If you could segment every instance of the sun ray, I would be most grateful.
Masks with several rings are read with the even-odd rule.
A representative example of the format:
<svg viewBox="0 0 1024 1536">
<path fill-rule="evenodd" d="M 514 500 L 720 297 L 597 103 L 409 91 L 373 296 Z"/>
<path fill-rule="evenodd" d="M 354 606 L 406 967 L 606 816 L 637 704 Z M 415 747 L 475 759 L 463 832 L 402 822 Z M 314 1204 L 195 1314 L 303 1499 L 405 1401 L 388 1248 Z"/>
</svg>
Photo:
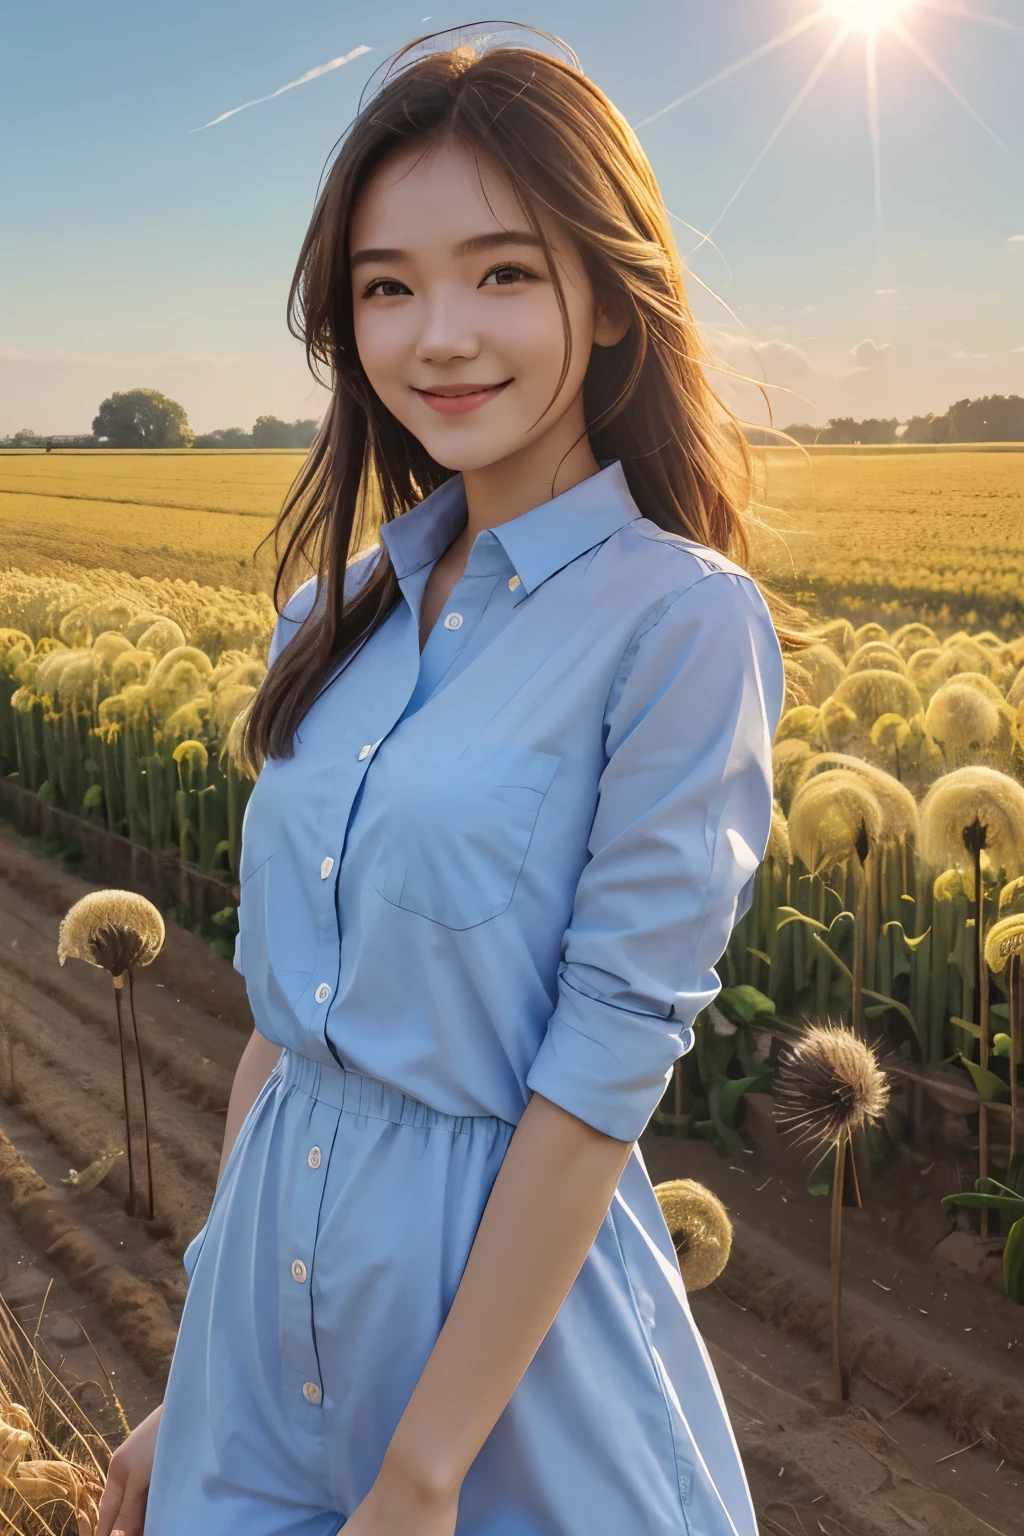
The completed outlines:
<svg viewBox="0 0 1024 1536">
<path fill-rule="evenodd" d="M 892 22 L 891 31 L 911 50 L 969 114 L 1011 159 L 1015 158 L 1013 152 L 998 135 L 978 113 L 938 63 L 914 34 L 897 22 Z"/>
<path fill-rule="evenodd" d="M 971 11 L 958 0 L 918 0 L 919 4 L 934 12 L 972 21 L 998 29 L 1024 36 L 1024 26 L 1005 19 Z"/>
<path fill-rule="evenodd" d="M 866 65 L 868 120 L 872 151 L 874 209 L 877 220 L 881 221 L 882 215 L 880 147 L 880 130 L 878 84 L 878 40 L 876 35 L 870 33 L 865 40 L 865 61 Z"/>
<path fill-rule="evenodd" d="M 767 42 L 668 104 L 633 125 L 636 130 L 649 124 L 724 80 L 738 73 L 819 23 L 825 12 L 811 12 L 800 21 L 776 34 Z"/>
<path fill-rule="evenodd" d="M 798 111 L 828 67 L 844 45 L 850 34 L 849 28 L 839 30 L 830 42 L 745 175 L 715 221 L 706 232 L 701 242 L 687 255 L 687 261 L 709 240 L 767 155 Z"/>
</svg>

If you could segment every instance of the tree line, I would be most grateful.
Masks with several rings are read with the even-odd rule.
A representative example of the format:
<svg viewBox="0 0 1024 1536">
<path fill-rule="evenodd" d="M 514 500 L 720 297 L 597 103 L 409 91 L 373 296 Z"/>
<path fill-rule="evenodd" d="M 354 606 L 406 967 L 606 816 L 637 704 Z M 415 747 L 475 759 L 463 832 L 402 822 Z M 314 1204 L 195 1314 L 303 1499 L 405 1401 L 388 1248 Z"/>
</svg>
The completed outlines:
<svg viewBox="0 0 1024 1536">
<path fill-rule="evenodd" d="M 184 407 L 156 390 L 140 388 L 112 394 L 100 404 L 90 436 L 49 438 L 25 429 L 0 440 L 1 447 L 17 447 L 48 443 L 61 446 L 90 446 L 124 448 L 309 448 L 320 426 L 314 418 L 286 422 L 269 414 L 258 417 L 250 430 L 233 426 L 198 435 L 190 428 Z M 957 401 L 944 414 L 917 415 L 902 423 L 897 417 L 856 420 L 851 417 L 831 418 L 824 428 L 798 423 L 781 430 L 802 444 L 926 444 L 1024 441 L 1024 397 L 994 395 Z M 769 429 L 751 428 L 747 433 L 750 443 L 778 443 L 780 434 Z"/>
<path fill-rule="evenodd" d="M 195 434 L 189 424 L 184 406 L 154 389 L 138 388 L 114 393 L 101 403 L 92 423 L 92 433 L 78 436 L 42 436 L 27 428 L 0 440 L 0 446 L 22 447 L 40 444 L 71 447 L 148 448 L 310 448 L 320 423 L 312 418 L 286 422 L 272 415 L 260 415 L 249 430 L 239 427 L 222 428 L 206 434 Z"/>
<path fill-rule="evenodd" d="M 823 428 L 802 424 L 791 425 L 783 430 L 802 444 L 878 444 L 897 443 L 920 444 L 1000 442 L 1024 442 L 1024 397 L 992 395 L 957 401 L 943 414 L 917 415 L 902 423 L 896 418 L 869 418 L 859 422 L 851 417 L 831 418 Z"/>
</svg>

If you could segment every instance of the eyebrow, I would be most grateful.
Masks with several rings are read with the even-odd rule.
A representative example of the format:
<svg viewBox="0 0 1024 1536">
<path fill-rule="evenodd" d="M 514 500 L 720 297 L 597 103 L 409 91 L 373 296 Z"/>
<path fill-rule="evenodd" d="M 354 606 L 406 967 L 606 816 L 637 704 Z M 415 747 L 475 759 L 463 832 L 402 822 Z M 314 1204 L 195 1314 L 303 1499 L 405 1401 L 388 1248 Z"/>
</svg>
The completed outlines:
<svg viewBox="0 0 1024 1536">
<path fill-rule="evenodd" d="M 539 247 L 543 244 L 535 232 L 528 230 L 501 230 L 491 231 L 467 238 L 456 245 L 454 251 L 458 257 L 512 245 Z M 396 248 L 377 247 L 360 249 L 351 256 L 352 267 L 362 264 L 398 262 L 409 259 L 409 252 Z"/>
</svg>

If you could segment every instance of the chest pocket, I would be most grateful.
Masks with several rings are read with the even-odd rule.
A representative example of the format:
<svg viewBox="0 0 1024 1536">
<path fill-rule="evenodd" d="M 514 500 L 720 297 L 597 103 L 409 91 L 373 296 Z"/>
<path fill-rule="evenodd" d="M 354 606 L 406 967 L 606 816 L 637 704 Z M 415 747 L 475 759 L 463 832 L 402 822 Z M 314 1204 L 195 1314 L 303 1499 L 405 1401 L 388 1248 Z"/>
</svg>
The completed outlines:
<svg viewBox="0 0 1024 1536">
<path fill-rule="evenodd" d="M 495 917 L 508 907 L 521 873 L 544 797 L 561 762 L 560 756 L 496 743 L 475 742 L 453 761 L 418 761 L 389 788 L 387 830 L 371 875 L 376 890 L 387 902 L 453 929 L 466 929 Z"/>
</svg>

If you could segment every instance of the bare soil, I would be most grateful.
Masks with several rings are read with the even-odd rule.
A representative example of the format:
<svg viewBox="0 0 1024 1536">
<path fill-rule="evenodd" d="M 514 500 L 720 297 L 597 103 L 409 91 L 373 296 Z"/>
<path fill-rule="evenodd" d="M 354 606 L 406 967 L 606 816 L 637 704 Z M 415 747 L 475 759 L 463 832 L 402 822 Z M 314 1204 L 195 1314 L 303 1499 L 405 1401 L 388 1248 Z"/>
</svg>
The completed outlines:
<svg viewBox="0 0 1024 1536">
<path fill-rule="evenodd" d="M 757 1149 L 733 1164 L 705 1144 L 646 1134 L 641 1145 L 653 1181 L 692 1176 L 719 1192 L 735 1221 L 734 1253 L 720 1281 L 691 1299 L 733 1417 L 765 1536 L 931 1536 L 1024 1535 L 1024 1312 L 1002 1297 L 992 1263 L 967 1231 L 951 1244 L 938 1197 L 972 1178 L 969 1152 L 906 1152 L 865 1190 L 865 1210 L 847 1210 L 844 1269 L 852 1382 L 850 1403 L 833 1401 L 828 1346 L 827 1203 L 805 1193 L 806 1169 L 777 1146 L 759 1105 L 747 1125 Z M 181 1252 L 203 1224 L 215 1186 L 232 1073 L 252 1026 L 242 978 L 200 938 L 169 924 L 164 952 L 136 976 L 136 1007 L 147 1073 L 156 1210 L 149 1224 L 126 1216 L 127 1170 L 121 1156 L 98 1187 L 81 1195 L 65 1180 L 124 1138 L 113 991 L 106 972 L 56 958 L 58 922 L 72 903 L 94 887 L 0 824 L 0 1291 L 31 1335 L 46 1297 L 39 1343 L 114 1444 L 120 1436 L 111 1387 L 134 1425 L 161 1399 L 185 1292 Z"/>
</svg>

